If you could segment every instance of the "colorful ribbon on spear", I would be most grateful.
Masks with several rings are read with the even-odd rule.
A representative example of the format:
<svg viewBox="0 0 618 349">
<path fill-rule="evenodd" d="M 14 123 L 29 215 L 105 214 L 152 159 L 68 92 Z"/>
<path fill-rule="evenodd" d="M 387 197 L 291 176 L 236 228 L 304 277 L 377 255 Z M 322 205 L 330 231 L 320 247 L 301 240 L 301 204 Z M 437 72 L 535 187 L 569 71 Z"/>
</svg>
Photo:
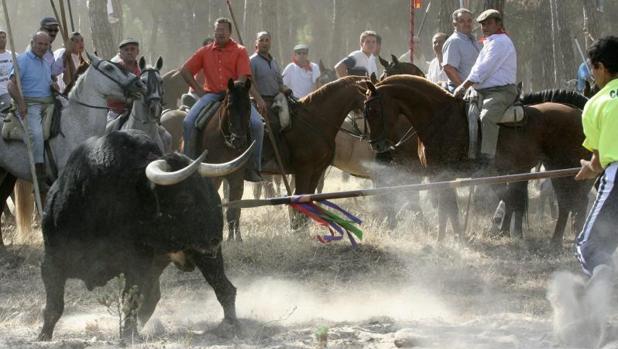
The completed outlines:
<svg viewBox="0 0 618 349">
<path fill-rule="evenodd" d="M 328 228 L 330 235 L 317 235 L 317 240 L 323 243 L 327 243 L 340 240 L 346 235 L 349 239 L 353 248 L 357 247 L 357 243 L 354 237 L 360 240 L 363 238 L 363 231 L 355 225 L 361 225 L 362 221 L 359 218 L 348 212 L 339 206 L 327 200 L 321 200 L 312 202 L 292 202 L 291 205 L 295 210 L 308 217 L 321 226 Z M 342 217 L 327 208 L 341 212 L 346 217 Z"/>
</svg>

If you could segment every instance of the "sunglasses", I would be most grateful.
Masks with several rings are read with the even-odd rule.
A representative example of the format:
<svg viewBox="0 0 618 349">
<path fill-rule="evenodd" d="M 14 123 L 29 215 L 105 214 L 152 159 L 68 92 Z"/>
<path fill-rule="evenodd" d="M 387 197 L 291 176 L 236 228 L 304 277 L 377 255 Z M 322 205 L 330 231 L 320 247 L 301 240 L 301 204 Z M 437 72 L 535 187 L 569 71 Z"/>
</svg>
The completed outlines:
<svg viewBox="0 0 618 349">
<path fill-rule="evenodd" d="M 59 29 L 57 28 L 45 28 L 46 31 L 51 33 L 55 33 L 59 32 Z"/>
</svg>

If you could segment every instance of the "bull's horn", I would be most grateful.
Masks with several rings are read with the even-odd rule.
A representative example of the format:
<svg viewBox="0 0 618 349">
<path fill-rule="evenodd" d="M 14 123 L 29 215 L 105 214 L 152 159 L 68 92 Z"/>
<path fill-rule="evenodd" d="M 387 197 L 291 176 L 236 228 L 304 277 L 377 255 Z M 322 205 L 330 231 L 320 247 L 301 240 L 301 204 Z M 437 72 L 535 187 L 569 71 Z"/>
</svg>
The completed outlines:
<svg viewBox="0 0 618 349">
<path fill-rule="evenodd" d="M 199 157 L 186 167 L 176 171 L 170 172 L 170 167 L 167 161 L 161 159 L 150 162 L 146 168 L 145 171 L 147 178 L 153 183 L 160 185 L 173 185 L 181 182 L 186 179 L 198 170 L 208 151 L 204 151 Z"/>
<path fill-rule="evenodd" d="M 234 172 L 244 165 L 246 161 L 250 158 L 251 154 L 255 147 L 255 141 L 253 141 L 249 147 L 245 151 L 245 152 L 235 159 L 229 162 L 216 164 L 202 163 L 198 171 L 201 176 L 206 177 L 218 177 L 227 175 Z"/>
</svg>

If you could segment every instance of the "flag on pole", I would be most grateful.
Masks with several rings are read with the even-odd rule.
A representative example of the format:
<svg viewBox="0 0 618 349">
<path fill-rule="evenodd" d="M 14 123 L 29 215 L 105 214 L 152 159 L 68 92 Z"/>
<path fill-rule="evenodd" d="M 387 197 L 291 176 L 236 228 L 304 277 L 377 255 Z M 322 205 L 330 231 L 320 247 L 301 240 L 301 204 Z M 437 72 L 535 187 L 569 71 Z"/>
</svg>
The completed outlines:
<svg viewBox="0 0 618 349">
<path fill-rule="evenodd" d="M 415 9 L 419 9 L 422 8 L 422 0 L 413 0 L 413 4 Z"/>
</svg>

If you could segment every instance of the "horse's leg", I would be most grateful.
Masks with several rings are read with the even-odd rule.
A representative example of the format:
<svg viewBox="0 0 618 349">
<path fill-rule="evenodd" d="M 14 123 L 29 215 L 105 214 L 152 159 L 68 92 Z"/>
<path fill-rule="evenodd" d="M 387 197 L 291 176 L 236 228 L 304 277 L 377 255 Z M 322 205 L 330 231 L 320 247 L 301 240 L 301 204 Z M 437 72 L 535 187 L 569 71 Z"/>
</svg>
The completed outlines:
<svg viewBox="0 0 618 349">
<path fill-rule="evenodd" d="M 8 198 L 13 190 L 16 180 L 16 178 L 10 174 L 2 171 L 0 171 L 0 178 L 4 177 L 0 183 L 0 217 L 5 208 L 6 202 L 7 198 Z M 3 247 L 4 245 L 2 234 L 2 229 L 0 225 L 0 247 Z"/>
<path fill-rule="evenodd" d="M 448 218 L 446 204 L 446 197 L 444 191 L 440 191 L 437 195 L 437 199 L 438 203 L 437 205 L 438 213 L 438 233 L 437 240 L 441 242 L 444 238 L 446 229 L 447 220 Z"/>
<path fill-rule="evenodd" d="M 257 183 L 253 183 L 253 195 L 255 199 L 260 199 L 262 194 L 263 184 L 263 182 L 255 182 Z"/>
<path fill-rule="evenodd" d="M 516 183 L 509 184 L 510 200 L 507 206 L 511 206 L 513 222 L 511 233 L 511 237 L 517 239 L 523 238 L 523 219 L 527 205 L 528 193 L 527 188 L 528 182 L 518 182 Z M 508 224 L 510 229 L 510 221 L 504 224 Z"/>
<path fill-rule="evenodd" d="M 325 170 L 321 173 L 316 186 L 317 190 L 315 191 L 318 193 L 322 193 L 324 187 L 326 174 L 327 170 Z"/>
<path fill-rule="evenodd" d="M 15 185 L 14 189 L 15 199 L 15 216 L 18 234 L 21 236 L 21 241 L 25 243 L 29 240 L 28 236 L 32 230 L 32 221 L 34 213 L 34 198 L 32 192 L 32 184 L 26 181 L 18 180 Z"/>
<path fill-rule="evenodd" d="M 317 179 L 312 178 L 315 176 L 310 168 L 303 168 L 297 173 L 301 173 L 294 176 L 295 180 L 295 188 L 294 195 L 302 194 L 306 194 L 313 193 L 317 184 Z M 291 228 L 294 230 L 300 229 L 306 225 L 308 221 L 307 221 L 306 217 L 293 210 L 290 211 Z"/>
<path fill-rule="evenodd" d="M 233 240 L 242 241 L 241 233 L 240 232 L 239 223 L 241 212 L 241 208 L 228 208 L 226 212 L 226 219 L 228 223 L 228 229 L 229 233 L 228 237 L 228 241 Z M 241 171 L 231 175 L 227 177 L 229 185 L 229 200 L 232 201 L 240 200 L 242 197 L 244 189 L 244 185 L 243 172 Z"/>
<path fill-rule="evenodd" d="M 551 245 L 555 247 L 560 247 L 562 243 L 565 229 L 568 221 L 569 213 L 573 210 L 574 204 L 574 200 L 580 199 L 573 196 L 578 194 L 581 190 L 577 190 L 577 182 L 569 178 L 558 178 L 551 181 L 554 189 L 554 192 L 558 207 L 558 218 L 556 222 L 553 235 L 551 241 Z M 587 200 L 584 200 L 587 204 Z"/>
<path fill-rule="evenodd" d="M 260 182 L 264 184 L 265 197 L 274 197 L 275 195 L 275 190 L 273 184 L 273 178 L 277 175 L 268 175 L 263 178 L 266 179 L 262 182 Z"/>
<path fill-rule="evenodd" d="M 461 240 L 464 238 L 462 228 L 459 219 L 459 211 L 457 199 L 457 194 L 456 189 L 448 189 L 444 191 L 446 208 L 446 212 L 448 216 L 448 220 L 450 220 L 453 233 L 456 239 Z"/>
</svg>

